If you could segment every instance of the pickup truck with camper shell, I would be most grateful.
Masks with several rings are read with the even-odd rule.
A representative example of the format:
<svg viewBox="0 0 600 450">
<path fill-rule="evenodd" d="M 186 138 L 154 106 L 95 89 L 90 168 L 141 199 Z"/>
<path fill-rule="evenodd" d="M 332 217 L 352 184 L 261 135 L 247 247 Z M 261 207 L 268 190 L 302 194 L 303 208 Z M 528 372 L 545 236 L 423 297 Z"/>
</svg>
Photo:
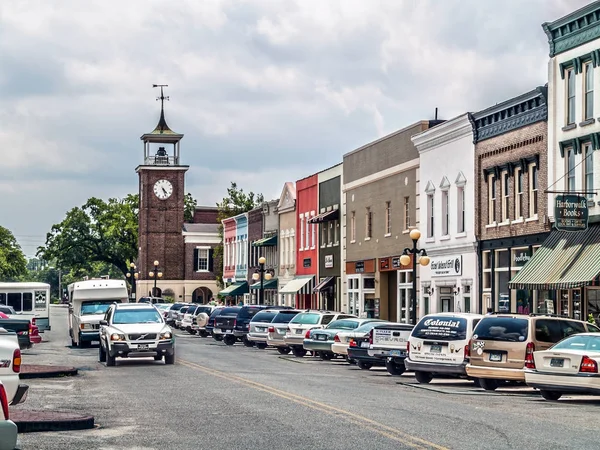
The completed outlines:
<svg viewBox="0 0 600 450">
<path fill-rule="evenodd" d="M 369 356 L 384 359 L 386 368 L 390 374 L 398 376 L 403 374 L 406 369 L 404 362 L 408 354 L 408 343 L 409 337 L 415 325 L 404 323 L 392 323 L 385 325 L 376 327 L 371 330 L 369 348 L 367 352 Z"/>
</svg>

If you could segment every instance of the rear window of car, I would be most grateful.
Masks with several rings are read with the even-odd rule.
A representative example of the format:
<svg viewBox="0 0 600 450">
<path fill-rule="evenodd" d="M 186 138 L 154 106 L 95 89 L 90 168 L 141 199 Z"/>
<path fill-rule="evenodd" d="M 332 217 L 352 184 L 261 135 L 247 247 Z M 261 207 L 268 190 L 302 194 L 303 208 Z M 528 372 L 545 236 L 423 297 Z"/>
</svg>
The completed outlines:
<svg viewBox="0 0 600 450">
<path fill-rule="evenodd" d="M 180 308 L 185 305 L 181 303 L 175 303 L 171 305 L 171 309 L 174 310 L 180 309 Z"/>
<path fill-rule="evenodd" d="M 600 336 L 580 335 L 573 335 L 563 340 L 550 348 L 554 350 L 582 350 L 596 352 L 600 352 Z"/>
<path fill-rule="evenodd" d="M 319 324 L 320 318 L 321 320 L 322 315 L 317 313 L 300 313 L 295 316 L 289 323 L 312 324 Z"/>
<path fill-rule="evenodd" d="M 335 329 L 354 329 L 358 328 L 359 323 L 355 321 L 345 320 L 336 320 L 329 323 L 326 328 Z"/>
<path fill-rule="evenodd" d="M 211 314 L 212 307 L 201 306 L 199 307 L 198 307 L 194 313 L 196 315 L 200 314 L 201 313 L 205 313 L 209 315 Z"/>
<path fill-rule="evenodd" d="M 274 318 L 272 322 L 275 323 L 289 323 L 298 313 L 298 311 L 280 311 Z"/>
<path fill-rule="evenodd" d="M 223 309 L 220 314 L 223 315 L 237 315 L 239 312 L 241 308 L 239 307 L 227 307 Z"/>
<path fill-rule="evenodd" d="M 220 314 L 223 310 L 224 308 L 220 307 L 222 308 L 215 308 L 210 315 L 209 318 L 213 318 Z"/>
<path fill-rule="evenodd" d="M 535 336 L 537 341 L 553 343 L 556 343 L 573 334 L 586 332 L 584 324 L 580 322 L 564 320 L 537 319 L 535 322 Z"/>
<path fill-rule="evenodd" d="M 504 341 L 521 342 L 526 340 L 528 333 L 529 321 L 525 319 L 505 317 L 484 317 L 475 328 L 473 338 L 480 339 L 500 341 Z"/>
<path fill-rule="evenodd" d="M 239 317 L 244 319 L 253 317 L 258 313 L 264 310 L 264 308 L 258 307 L 242 307 L 239 312 Z"/>
<path fill-rule="evenodd" d="M 196 305 L 191 305 L 193 306 L 189 306 L 186 312 L 186 313 L 191 314 L 195 312 L 195 310 L 199 307 Z"/>
<path fill-rule="evenodd" d="M 254 316 L 251 321 L 252 322 L 270 323 L 274 318 L 277 314 L 273 311 L 261 311 L 254 315 Z"/>
<path fill-rule="evenodd" d="M 421 320 L 414 329 L 412 333 L 412 337 L 423 339 L 436 339 L 452 341 L 453 340 L 465 340 L 467 337 L 467 320 L 464 318 L 460 318 L 448 316 L 438 316 L 434 317 L 426 317 Z"/>
</svg>

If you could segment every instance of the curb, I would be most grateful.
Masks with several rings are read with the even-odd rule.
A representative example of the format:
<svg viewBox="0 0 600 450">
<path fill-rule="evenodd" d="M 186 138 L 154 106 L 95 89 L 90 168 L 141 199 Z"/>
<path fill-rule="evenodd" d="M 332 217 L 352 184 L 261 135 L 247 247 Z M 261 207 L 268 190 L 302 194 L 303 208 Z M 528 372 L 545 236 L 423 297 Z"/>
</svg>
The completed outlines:
<svg viewBox="0 0 600 450">
<path fill-rule="evenodd" d="M 91 429 L 95 427 L 95 420 L 93 416 L 85 415 L 78 415 L 70 413 L 45 411 L 12 410 L 10 416 L 12 421 L 17 425 L 18 433 L 44 432 L 55 431 L 67 431 Z"/>
<path fill-rule="evenodd" d="M 27 365 L 23 364 L 21 370 L 20 379 L 49 378 L 73 376 L 78 375 L 78 369 L 73 367 L 50 366 L 50 365 L 45 366 L 39 365 Z"/>
</svg>

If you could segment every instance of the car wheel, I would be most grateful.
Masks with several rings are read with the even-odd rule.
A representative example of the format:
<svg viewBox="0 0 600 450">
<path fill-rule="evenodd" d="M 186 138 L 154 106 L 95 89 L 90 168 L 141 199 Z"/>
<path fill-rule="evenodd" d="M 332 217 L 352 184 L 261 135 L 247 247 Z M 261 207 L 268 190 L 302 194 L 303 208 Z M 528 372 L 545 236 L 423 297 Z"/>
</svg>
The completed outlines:
<svg viewBox="0 0 600 450">
<path fill-rule="evenodd" d="M 106 362 L 106 353 L 103 348 L 101 343 L 100 342 L 99 349 L 99 362 Z"/>
<path fill-rule="evenodd" d="M 216 341 L 221 341 L 223 340 L 223 336 L 221 335 L 213 334 L 213 339 Z"/>
<path fill-rule="evenodd" d="M 333 359 L 334 355 L 332 353 L 326 352 L 321 352 L 320 355 L 321 359 L 324 360 L 329 360 Z"/>
<path fill-rule="evenodd" d="M 396 363 L 392 360 L 386 360 L 386 368 L 389 373 L 394 376 L 398 376 L 402 375 L 405 371 L 405 367 L 403 363 L 401 364 Z"/>
<path fill-rule="evenodd" d="M 357 364 L 358 367 L 363 370 L 368 370 L 372 367 L 372 363 L 365 362 L 361 361 L 358 361 Z"/>
<path fill-rule="evenodd" d="M 555 401 L 559 400 L 563 393 L 556 391 L 540 390 L 540 393 L 545 400 L 551 401 Z"/>
<path fill-rule="evenodd" d="M 347 356 L 345 358 L 347 363 L 352 364 L 350 365 L 355 365 L 356 363 L 356 361 L 352 359 Z"/>
<path fill-rule="evenodd" d="M 290 350 L 290 348 L 286 347 L 278 347 L 277 350 L 281 355 L 285 355 L 289 354 Z"/>
<path fill-rule="evenodd" d="M 493 379 L 489 379 L 479 378 L 479 384 L 482 389 L 489 391 L 494 391 L 498 388 L 499 384 L 497 380 Z"/>
<path fill-rule="evenodd" d="M 232 335 L 226 335 L 223 339 L 223 340 L 226 345 L 232 346 L 234 345 L 236 341 L 236 337 Z"/>
<path fill-rule="evenodd" d="M 107 367 L 111 367 L 116 365 L 116 357 L 112 356 L 107 352 L 106 353 L 106 365 Z"/>
<path fill-rule="evenodd" d="M 247 339 L 248 338 L 243 338 L 243 342 L 244 346 L 248 347 L 252 347 L 256 344 L 254 342 Z"/>
<path fill-rule="evenodd" d="M 307 352 L 304 348 L 298 347 L 293 347 L 292 350 L 293 355 L 300 358 L 305 356 Z"/>
<path fill-rule="evenodd" d="M 257 342 L 256 347 L 259 349 L 263 350 L 267 348 L 267 344 L 263 343 L 258 343 Z"/>
<path fill-rule="evenodd" d="M 431 373 L 427 372 L 417 371 L 414 372 L 416 380 L 420 383 L 425 384 L 426 384 L 430 383 L 433 377 Z"/>
<path fill-rule="evenodd" d="M 170 354 L 165 354 L 164 358 L 165 360 L 165 364 L 168 365 L 173 365 L 175 362 L 175 352 L 172 353 L 174 354 L 168 355 Z"/>
<path fill-rule="evenodd" d="M 154 357 L 154 361 L 161 361 L 163 357 L 161 356 L 163 355 L 155 355 Z"/>
<path fill-rule="evenodd" d="M 205 331 L 200 331 L 198 332 L 199 336 L 204 338 L 207 337 L 207 332 Z"/>
</svg>

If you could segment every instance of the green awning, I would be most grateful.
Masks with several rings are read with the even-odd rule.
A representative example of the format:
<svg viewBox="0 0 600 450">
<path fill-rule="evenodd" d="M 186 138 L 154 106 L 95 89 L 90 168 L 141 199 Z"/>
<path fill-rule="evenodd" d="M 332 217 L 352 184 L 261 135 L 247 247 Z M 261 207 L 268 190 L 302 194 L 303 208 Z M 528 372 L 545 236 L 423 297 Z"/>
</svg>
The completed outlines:
<svg viewBox="0 0 600 450">
<path fill-rule="evenodd" d="M 277 244 L 277 235 L 274 235 L 269 237 L 260 239 L 252 243 L 253 246 L 257 247 L 276 246 Z"/>
<path fill-rule="evenodd" d="M 224 296 L 239 296 L 244 294 L 249 293 L 248 283 L 244 281 L 245 282 L 235 283 L 231 285 L 219 292 L 219 295 Z"/>
<path fill-rule="evenodd" d="M 263 283 L 263 289 L 267 289 L 276 290 L 278 289 L 278 282 L 277 278 L 272 278 L 269 280 L 265 280 Z M 260 289 L 260 281 L 258 281 L 250 286 L 250 289 Z"/>
<path fill-rule="evenodd" d="M 509 289 L 540 290 L 549 290 L 568 289 L 598 284 L 598 277 L 600 273 L 600 226 L 592 226 L 586 230 L 576 232 L 556 231 L 552 232 L 533 256 L 509 283 Z"/>
</svg>

